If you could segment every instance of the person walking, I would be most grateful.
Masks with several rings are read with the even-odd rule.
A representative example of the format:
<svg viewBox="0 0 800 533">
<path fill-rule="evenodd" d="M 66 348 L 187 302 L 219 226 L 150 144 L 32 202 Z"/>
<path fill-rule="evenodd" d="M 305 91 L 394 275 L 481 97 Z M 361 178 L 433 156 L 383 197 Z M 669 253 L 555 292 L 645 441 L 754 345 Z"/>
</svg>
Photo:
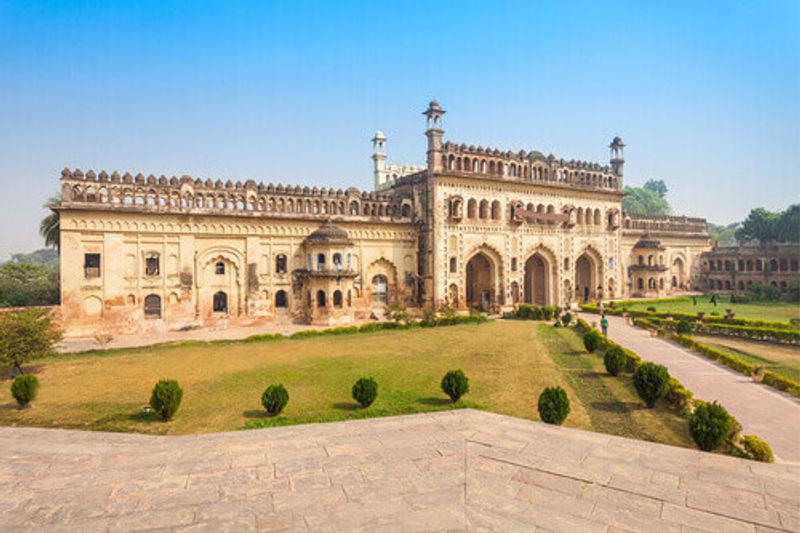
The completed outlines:
<svg viewBox="0 0 800 533">
<path fill-rule="evenodd" d="M 602 331 L 603 336 L 607 336 L 608 326 L 608 320 L 606 316 L 602 315 L 600 323 Z"/>
<path fill-rule="evenodd" d="M 605 307 L 603 302 L 601 301 L 599 301 L 598 306 L 599 311 L 602 317 L 603 315 L 604 317 L 604 311 Z"/>
</svg>

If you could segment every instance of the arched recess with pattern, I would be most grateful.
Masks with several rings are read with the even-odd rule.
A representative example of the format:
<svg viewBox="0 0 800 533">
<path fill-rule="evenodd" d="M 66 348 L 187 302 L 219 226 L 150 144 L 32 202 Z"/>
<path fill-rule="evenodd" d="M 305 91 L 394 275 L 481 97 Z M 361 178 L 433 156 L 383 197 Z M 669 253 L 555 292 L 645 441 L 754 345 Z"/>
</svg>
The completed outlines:
<svg viewBox="0 0 800 533">
<path fill-rule="evenodd" d="M 557 282 L 555 278 L 556 258 L 552 251 L 543 246 L 540 246 L 528 253 L 524 268 L 524 299 L 525 303 L 541 306 L 546 305 L 553 305 L 555 298 L 555 287 Z"/>
<path fill-rule="evenodd" d="M 396 266 L 386 258 L 380 258 L 371 262 L 366 271 L 365 286 L 368 292 L 366 301 L 371 303 L 372 307 L 381 307 L 385 305 L 395 303 L 399 301 L 399 291 Z M 385 291 L 384 295 L 379 293 Z"/>
<path fill-rule="evenodd" d="M 466 302 L 468 306 L 484 309 L 497 305 L 502 305 L 504 301 L 502 278 L 502 260 L 500 254 L 492 247 L 484 244 L 472 250 L 468 257 L 465 272 Z"/>
<path fill-rule="evenodd" d="M 602 255 L 595 249 L 591 246 L 586 246 L 575 262 L 575 296 L 579 302 L 587 302 L 595 300 L 602 296 Z"/>
<path fill-rule="evenodd" d="M 244 282 L 244 256 L 240 251 L 228 246 L 214 246 L 204 251 L 198 257 L 195 271 L 197 272 L 196 289 L 196 312 L 204 319 L 226 316 L 237 317 L 244 309 L 244 303 L 242 299 L 245 291 Z M 226 303 L 224 312 L 220 311 L 220 292 L 225 294 Z"/>
</svg>

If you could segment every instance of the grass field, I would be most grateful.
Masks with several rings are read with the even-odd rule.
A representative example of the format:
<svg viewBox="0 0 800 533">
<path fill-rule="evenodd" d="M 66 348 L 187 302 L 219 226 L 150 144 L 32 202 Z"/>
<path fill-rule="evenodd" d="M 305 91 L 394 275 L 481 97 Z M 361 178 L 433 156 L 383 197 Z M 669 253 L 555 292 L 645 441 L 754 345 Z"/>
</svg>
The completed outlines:
<svg viewBox="0 0 800 533">
<path fill-rule="evenodd" d="M 731 304 L 728 296 L 718 297 L 716 308 L 710 301 L 710 297 L 698 295 L 696 307 L 689 296 L 685 300 L 668 302 L 655 302 L 641 301 L 630 304 L 630 309 L 643 311 L 650 307 L 655 307 L 658 312 L 674 312 L 691 313 L 704 312 L 708 315 L 715 311 L 724 317 L 726 309 L 732 309 L 735 314 L 736 318 L 744 318 L 787 322 L 793 318 L 800 318 L 800 304 L 783 302 L 758 302 L 743 304 Z"/>
<path fill-rule="evenodd" d="M 0 392 L 0 424 L 171 434 L 185 434 L 233 430 L 249 425 L 264 426 L 410 413 L 453 408 L 439 386 L 442 375 L 449 369 L 462 368 L 470 379 L 470 392 L 460 404 L 537 420 L 536 399 L 545 386 L 562 385 L 568 390 L 574 408 L 565 425 L 669 443 L 689 445 L 687 437 L 677 430 L 673 414 L 663 409 L 643 410 L 627 381 L 601 375 L 602 360 L 595 355 L 579 354 L 580 340 L 571 330 L 540 326 L 528 321 L 497 321 L 482 325 L 471 325 L 256 343 L 237 343 L 150 348 L 58 357 L 31 367 L 41 381 L 39 396 L 29 409 L 18 409 L 9 394 L 9 381 L 3 382 Z M 143 410 L 153 385 L 160 378 L 176 378 L 184 389 L 184 400 L 174 420 L 165 424 Z M 290 402 L 281 417 L 267 418 L 259 400 L 267 384 L 282 382 L 290 393 Z M 361 376 L 373 376 L 379 383 L 378 400 L 364 411 L 350 397 L 352 384 Z"/>
<path fill-rule="evenodd" d="M 769 370 L 794 380 L 800 381 L 800 347 L 752 341 L 741 339 L 717 336 L 710 336 L 692 335 L 694 339 L 701 343 L 721 350 L 729 354 L 753 364 L 763 366 L 765 370 Z"/>
</svg>

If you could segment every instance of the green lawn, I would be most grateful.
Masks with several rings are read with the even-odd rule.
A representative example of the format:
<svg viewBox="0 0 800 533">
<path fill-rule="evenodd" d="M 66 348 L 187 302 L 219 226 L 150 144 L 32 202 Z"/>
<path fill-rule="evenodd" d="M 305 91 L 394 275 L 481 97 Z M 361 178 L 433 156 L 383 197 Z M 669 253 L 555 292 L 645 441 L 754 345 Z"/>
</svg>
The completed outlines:
<svg viewBox="0 0 800 533">
<path fill-rule="evenodd" d="M 528 321 L 496 321 L 481 325 L 469 325 L 255 343 L 195 344 L 60 356 L 31 367 L 41 381 L 39 396 L 29 409 L 18 409 L 10 395 L 8 381 L 3 382 L 0 392 L 0 424 L 168 434 L 188 434 L 239 429 L 246 426 L 264 426 L 336 420 L 447 409 L 454 407 L 438 386 L 445 371 L 462 368 L 470 379 L 470 392 L 458 406 L 470 406 L 519 417 L 537 420 L 536 399 L 545 386 L 560 385 L 568 389 L 574 408 L 565 425 L 688 446 L 685 436 L 673 428 L 673 414 L 663 409 L 643 410 L 626 379 L 601 376 L 598 356 L 576 354 L 580 342 L 571 330 L 544 327 Z M 184 400 L 174 420 L 164 424 L 143 411 L 153 385 L 160 378 L 176 378 L 184 389 Z M 260 403 L 261 394 L 268 384 L 281 382 L 288 388 L 290 399 L 285 412 L 277 418 L 268 418 Z M 361 376 L 373 376 L 379 383 L 378 400 L 364 411 L 350 398 L 352 384 Z"/>
<path fill-rule="evenodd" d="M 629 305 L 629 309 L 643 311 L 650 307 L 655 307 L 658 312 L 674 312 L 691 313 L 704 312 L 708 315 L 716 311 L 721 316 L 725 316 L 725 309 L 732 309 L 737 318 L 744 318 L 787 322 L 793 318 L 800 318 L 800 304 L 783 302 L 756 302 L 744 304 L 731 304 L 728 296 L 719 296 L 715 307 L 708 296 L 697 296 L 697 305 L 694 305 L 692 298 L 688 297 L 679 301 L 663 302 L 639 301 L 633 302 Z"/>
<path fill-rule="evenodd" d="M 763 366 L 765 370 L 770 370 L 793 380 L 800 381 L 800 347 L 753 341 L 742 339 L 717 336 L 710 336 L 692 335 L 694 339 L 701 343 L 718 349 L 738 358 L 753 364 Z"/>
</svg>

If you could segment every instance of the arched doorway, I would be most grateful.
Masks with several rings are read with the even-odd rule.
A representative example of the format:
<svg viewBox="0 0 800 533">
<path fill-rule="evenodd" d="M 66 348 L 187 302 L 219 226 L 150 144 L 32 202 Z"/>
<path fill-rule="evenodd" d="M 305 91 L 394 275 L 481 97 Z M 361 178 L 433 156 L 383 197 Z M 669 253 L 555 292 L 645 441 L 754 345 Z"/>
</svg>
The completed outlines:
<svg viewBox="0 0 800 533">
<path fill-rule="evenodd" d="M 388 278 L 380 273 L 372 278 L 372 289 L 371 298 L 373 305 L 378 304 L 382 304 L 384 305 L 388 303 Z"/>
<path fill-rule="evenodd" d="M 490 307 L 495 301 L 495 282 L 494 267 L 492 262 L 484 253 L 480 252 L 471 258 L 467 264 L 466 271 L 466 296 L 468 305 L 472 307 L 477 307 L 483 309 Z"/>
<path fill-rule="evenodd" d="M 525 294 L 525 303 L 537 305 L 547 305 L 550 299 L 549 290 L 549 265 L 546 259 L 540 253 L 535 253 L 526 261 L 525 266 L 524 286 Z"/>
<path fill-rule="evenodd" d="M 228 313 L 228 298 L 226 292 L 220 291 L 213 295 L 213 313 Z"/>
<path fill-rule="evenodd" d="M 594 288 L 596 284 L 595 266 L 593 260 L 588 254 L 584 253 L 578 259 L 575 263 L 575 290 L 580 302 L 588 302 L 594 295 Z"/>
<path fill-rule="evenodd" d="M 677 288 L 684 289 L 684 264 L 683 259 L 679 257 L 674 260 L 672 268 L 672 284 L 673 288 Z"/>
</svg>

